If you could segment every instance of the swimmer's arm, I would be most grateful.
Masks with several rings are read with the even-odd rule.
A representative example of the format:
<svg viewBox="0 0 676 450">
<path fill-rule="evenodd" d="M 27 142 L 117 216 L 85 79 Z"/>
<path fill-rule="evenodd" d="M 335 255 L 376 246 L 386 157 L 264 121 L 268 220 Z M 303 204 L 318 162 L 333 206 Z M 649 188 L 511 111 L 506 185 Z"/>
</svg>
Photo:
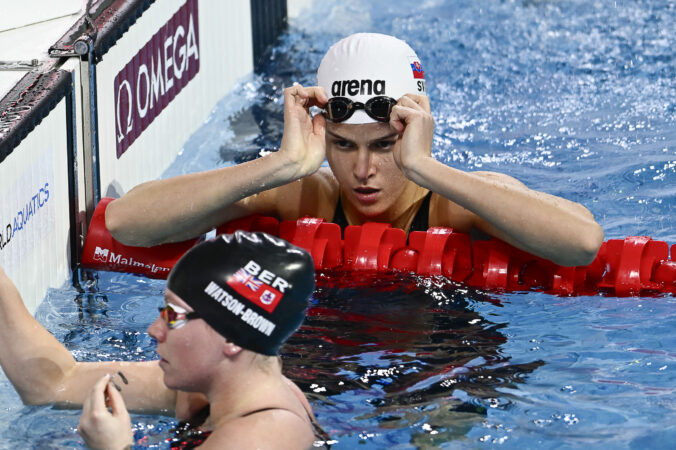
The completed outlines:
<svg viewBox="0 0 676 450">
<path fill-rule="evenodd" d="M 129 383 L 125 384 L 117 378 L 117 382 L 122 389 L 122 394 L 130 409 L 139 410 L 167 411 L 167 415 L 172 413 L 176 404 L 176 394 L 165 387 L 162 380 L 162 373 L 157 362 L 97 362 L 77 363 L 67 349 L 57 340 L 28 312 L 18 291 L 12 282 L 0 267 L 0 364 L 25 404 L 57 404 L 70 407 L 79 407 L 95 383 L 106 373 L 115 374 L 121 370 Z"/>
<path fill-rule="evenodd" d="M 42 404 L 51 403 L 63 408 L 80 408 L 94 384 L 107 374 L 111 374 L 114 384 L 118 387 L 128 410 L 134 412 L 160 414 L 171 416 L 175 414 L 177 403 L 177 392 L 167 388 L 163 381 L 163 373 L 159 366 L 158 361 L 132 362 L 108 361 L 99 362 L 77 362 L 55 381 L 51 401 L 41 401 Z"/>
<path fill-rule="evenodd" d="M 108 205 L 106 212 L 106 227 L 116 239 L 127 245 L 149 246 L 167 242 L 175 242 L 195 237 L 227 221 L 254 213 L 273 214 L 277 211 L 277 205 L 271 202 L 277 195 L 264 196 L 257 200 L 241 203 L 236 203 L 246 198 L 287 184 L 316 172 L 324 160 L 325 144 L 325 120 L 320 114 L 310 118 L 308 107 L 325 103 L 326 97 L 321 88 L 305 88 L 294 86 L 284 91 L 285 107 L 284 112 L 285 128 L 280 150 L 255 160 L 234 166 L 143 183 Z"/>
<path fill-rule="evenodd" d="M 514 178 L 502 174 L 483 172 L 469 173 L 442 164 L 431 156 L 434 122 L 430 112 L 429 98 L 407 93 L 393 109 L 390 118 L 390 124 L 401 133 L 399 148 L 395 150 L 394 157 L 397 164 L 407 177 L 419 185 L 437 193 L 448 201 L 437 202 L 436 217 L 432 224 L 442 226 L 453 226 L 456 221 L 453 215 L 458 205 L 470 212 L 472 225 L 521 249 L 565 266 L 586 265 L 594 259 L 603 240 L 603 231 L 588 210 L 581 205 L 558 197 L 529 189 Z"/>
<path fill-rule="evenodd" d="M 442 196 L 437 212 L 438 225 L 453 221 L 453 210 L 459 205 L 469 211 L 471 225 L 516 247 L 564 266 L 577 266 L 589 264 L 597 254 L 604 237 L 603 231 L 590 212 L 580 204 L 542 192 L 531 190 L 515 179 L 503 174 L 487 172 L 465 172 L 445 165 L 435 160 L 431 159 L 420 164 L 420 170 L 410 175 L 412 180 Z"/>
</svg>

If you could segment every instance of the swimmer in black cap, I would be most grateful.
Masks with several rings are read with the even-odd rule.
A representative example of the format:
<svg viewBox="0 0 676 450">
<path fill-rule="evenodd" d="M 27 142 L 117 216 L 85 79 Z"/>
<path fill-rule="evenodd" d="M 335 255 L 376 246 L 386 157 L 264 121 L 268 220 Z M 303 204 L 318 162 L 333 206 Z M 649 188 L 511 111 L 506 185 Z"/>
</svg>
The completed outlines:
<svg viewBox="0 0 676 450">
<path fill-rule="evenodd" d="M 149 327 L 148 333 L 156 339 L 160 362 L 77 362 L 66 349 L 29 314 L 13 284 L 0 268 L 0 364 L 26 404 L 53 403 L 84 407 L 78 430 L 92 448 L 121 449 L 134 443 L 128 409 L 145 412 L 175 413 L 181 419 L 203 416 L 202 429 L 186 429 L 189 435 L 176 437 L 176 448 L 191 440 L 205 448 L 311 448 L 317 434 L 310 406 L 298 387 L 282 375 L 278 352 L 281 345 L 302 323 L 314 283 L 313 262 L 305 251 L 266 234 L 238 232 L 201 243 L 184 255 L 171 272 L 159 318 Z"/>
<path fill-rule="evenodd" d="M 433 226 L 450 227 L 463 232 L 475 231 L 502 239 L 516 247 L 564 266 L 587 265 L 594 259 L 603 240 L 603 231 L 589 211 L 580 204 L 530 189 L 512 177 L 494 172 L 467 172 L 439 162 L 431 154 L 434 137 L 434 126 L 423 64 L 411 47 L 395 37 L 372 33 L 358 33 L 341 40 L 329 49 L 319 67 L 317 87 L 291 86 L 284 91 L 284 133 L 279 150 L 250 162 L 205 172 L 144 183 L 109 205 L 106 211 L 106 226 L 116 239 L 128 245 L 146 246 L 187 239 L 227 221 L 250 214 L 273 215 L 282 220 L 292 220 L 308 215 L 345 225 L 360 225 L 367 222 L 384 222 L 405 230 L 424 230 Z M 325 108 L 324 114 L 310 115 L 310 106 Z M 326 157 L 330 168 L 321 168 Z"/>
</svg>

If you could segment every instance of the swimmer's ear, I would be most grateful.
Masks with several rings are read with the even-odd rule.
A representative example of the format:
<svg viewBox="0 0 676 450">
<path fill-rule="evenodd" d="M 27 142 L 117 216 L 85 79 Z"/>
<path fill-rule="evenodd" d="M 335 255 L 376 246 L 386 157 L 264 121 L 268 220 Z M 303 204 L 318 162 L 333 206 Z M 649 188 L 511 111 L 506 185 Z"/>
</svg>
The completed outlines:
<svg viewBox="0 0 676 450">
<path fill-rule="evenodd" d="M 233 343 L 226 340 L 223 345 L 223 351 L 225 355 L 229 357 L 233 357 L 240 353 L 242 349 L 241 347 L 236 345 Z"/>
</svg>

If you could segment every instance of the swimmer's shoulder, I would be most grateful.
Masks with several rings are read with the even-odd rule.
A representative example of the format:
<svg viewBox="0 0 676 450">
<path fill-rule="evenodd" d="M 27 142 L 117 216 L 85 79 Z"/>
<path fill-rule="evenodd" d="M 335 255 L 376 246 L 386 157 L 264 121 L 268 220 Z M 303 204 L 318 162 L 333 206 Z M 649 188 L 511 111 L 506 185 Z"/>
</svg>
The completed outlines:
<svg viewBox="0 0 676 450">
<path fill-rule="evenodd" d="M 300 403 L 305 412 L 311 420 L 316 420 L 310 404 L 305 395 L 297 385 L 292 381 L 285 377 L 284 376 L 284 380 L 290 391 L 293 395 Z"/>
<path fill-rule="evenodd" d="M 283 191 L 279 191 L 278 215 L 281 220 L 294 220 L 298 218 L 307 216 L 324 218 L 326 220 L 331 220 L 333 216 L 338 197 L 339 185 L 329 168 L 320 168 L 316 173 L 282 187 Z"/>
<path fill-rule="evenodd" d="M 315 439 L 312 427 L 310 423 L 289 410 L 280 408 L 273 408 L 234 419 L 222 425 L 215 429 L 204 444 L 199 448 L 210 449 L 299 449 L 311 448 Z"/>
<path fill-rule="evenodd" d="M 328 168 L 321 168 L 311 175 L 275 188 L 263 191 L 245 198 L 236 203 L 236 207 L 240 210 L 238 217 L 253 214 L 273 215 L 281 220 L 295 220 L 303 216 L 320 217 L 329 220 L 333 217 L 339 189 L 336 179 Z"/>
<path fill-rule="evenodd" d="M 438 194 L 433 193 L 430 199 L 429 215 L 428 222 L 430 227 L 448 227 L 460 232 L 468 232 L 473 226 L 475 219 L 475 214 L 459 205 Z"/>
</svg>

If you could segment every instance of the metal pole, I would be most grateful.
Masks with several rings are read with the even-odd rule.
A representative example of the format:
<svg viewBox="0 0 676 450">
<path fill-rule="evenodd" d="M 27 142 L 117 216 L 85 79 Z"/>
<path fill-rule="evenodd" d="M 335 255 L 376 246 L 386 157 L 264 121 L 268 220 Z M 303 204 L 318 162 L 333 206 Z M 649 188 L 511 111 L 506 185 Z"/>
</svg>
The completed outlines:
<svg viewBox="0 0 676 450">
<path fill-rule="evenodd" d="M 83 243 L 97 202 L 96 169 L 96 161 L 93 122 L 92 88 L 93 72 L 93 41 L 90 36 L 84 35 L 75 42 L 74 47 L 75 52 L 80 56 L 80 78 L 82 122 L 83 162 L 84 191 L 85 205 L 85 222 L 80 226 Z"/>
</svg>

